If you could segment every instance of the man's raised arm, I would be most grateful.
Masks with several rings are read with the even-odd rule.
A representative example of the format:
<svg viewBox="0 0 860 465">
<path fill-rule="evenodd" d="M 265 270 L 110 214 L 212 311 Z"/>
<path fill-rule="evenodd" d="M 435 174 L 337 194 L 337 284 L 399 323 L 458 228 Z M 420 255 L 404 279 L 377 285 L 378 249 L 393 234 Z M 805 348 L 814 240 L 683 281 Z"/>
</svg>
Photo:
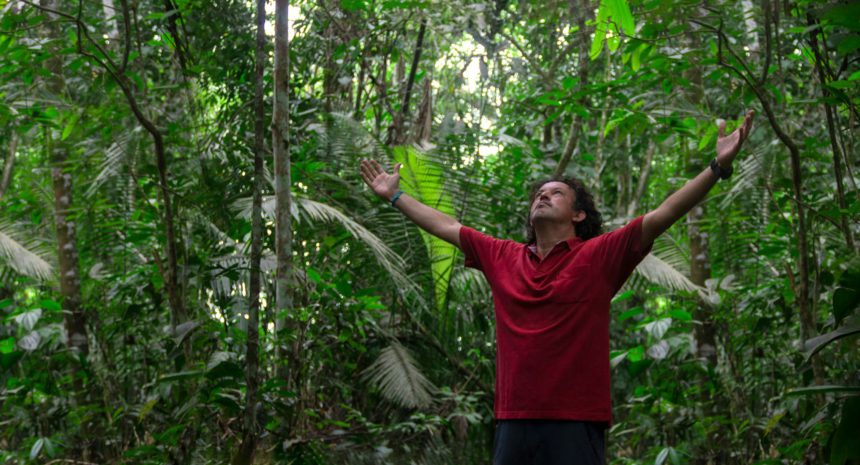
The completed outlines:
<svg viewBox="0 0 860 465">
<path fill-rule="evenodd" d="M 457 220 L 435 209 L 424 204 L 402 192 L 399 188 L 400 176 L 399 172 L 401 164 L 395 165 L 393 174 L 386 173 L 380 164 L 374 160 L 362 160 L 360 167 L 361 176 L 367 185 L 380 197 L 387 202 L 395 201 L 393 205 L 406 215 L 413 222 L 428 233 L 455 245 L 459 248 L 460 244 L 459 232 L 462 226 Z"/>
<path fill-rule="evenodd" d="M 678 220 L 685 215 L 706 196 L 707 192 L 713 187 L 719 178 L 716 171 L 710 167 L 705 167 L 703 171 L 670 196 L 656 209 L 645 215 L 642 225 L 642 245 L 649 245 L 662 233 Z M 749 110 L 742 125 L 729 135 L 725 136 L 725 122 L 721 122 L 718 133 L 716 163 L 720 171 L 725 172 L 731 169 L 731 164 L 751 130 L 754 112 Z"/>
</svg>

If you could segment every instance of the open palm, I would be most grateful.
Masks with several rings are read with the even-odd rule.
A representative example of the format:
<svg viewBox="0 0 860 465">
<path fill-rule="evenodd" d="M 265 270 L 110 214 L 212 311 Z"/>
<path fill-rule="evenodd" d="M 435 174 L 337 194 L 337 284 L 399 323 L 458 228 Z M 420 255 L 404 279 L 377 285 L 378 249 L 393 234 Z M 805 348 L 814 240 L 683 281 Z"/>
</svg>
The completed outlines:
<svg viewBox="0 0 860 465">
<path fill-rule="evenodd" d="M 361 175 L 366 184 L 379 196 L 387 200 L 391 198 L 398 191 L 399 187 L 400 176 L 399 171 L 402 164 L 395 165 L 393 174 L 388 174 L 376 160 L 362 160 L 360 166 Z"/>
<path fill-rule="evenodd" d="M 719 126 L 717 143 L 716 148 L 717 154 L 716 158 L 718 163 L 722 166 L 730 166 L 750 132 L 754 115 L 754 111 L 750 110 L 746 115 L 742 125 L 726 137 L 725 132 L 726 122 L 722 121 Z"/>
</svg>

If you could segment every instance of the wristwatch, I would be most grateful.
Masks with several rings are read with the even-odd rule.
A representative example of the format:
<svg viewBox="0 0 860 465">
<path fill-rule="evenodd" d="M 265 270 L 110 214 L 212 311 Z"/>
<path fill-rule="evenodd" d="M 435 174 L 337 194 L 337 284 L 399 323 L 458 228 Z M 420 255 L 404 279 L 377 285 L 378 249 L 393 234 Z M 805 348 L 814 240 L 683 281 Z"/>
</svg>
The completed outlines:
<svg viewBox="0 0 860 465">
<path fill-rule="evenodd" d="M 724 168 L 718 164 L 715 157 L 710 163 L 710 168 L 715 174 L 720 179 L 724 180 L 729 178 L 733 174 L 733 169 L 731 165 L 726 168 Z"/>
</svg>

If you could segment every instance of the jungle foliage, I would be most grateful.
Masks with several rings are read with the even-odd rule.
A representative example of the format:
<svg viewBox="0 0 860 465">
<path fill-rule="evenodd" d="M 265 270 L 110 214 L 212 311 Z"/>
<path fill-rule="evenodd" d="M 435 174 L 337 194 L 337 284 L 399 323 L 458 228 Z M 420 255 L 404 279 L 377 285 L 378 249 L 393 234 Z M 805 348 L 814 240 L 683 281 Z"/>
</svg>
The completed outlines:
<svg viewBox="0 0 860 465">
<path fill-rule="evenodd" d="M 456 248 L 423 233 L 365 188 L 357 171 L 361 158 L 375 158 L 388 167 L 402 162 L 406 192 L 488 234 L 523 241 L 529 182 L 560 172 L 586 182 L 611 229 L 654 208 L 713 158 L 718 117 L 735 125 L 748 108 L 757 111 L 757 122 L 729 181 L 720 182 L 701 205 L 664 235 L 612 303 L 611 334 L 614 413 L 607 454 L 612 464 L 860 464 L 860 195 L 860 113 L 860 3 L 847 0 L 492 0 L 337 0 L 256 2 L 227 0 L 0 0 L 0 447 L 0 463 L 125 464 L 291 463 L 298 464 L 489 464 L 493 437 L 494 327 L 491 291 L 480 273 L 466 268 Z"/>
</svg>

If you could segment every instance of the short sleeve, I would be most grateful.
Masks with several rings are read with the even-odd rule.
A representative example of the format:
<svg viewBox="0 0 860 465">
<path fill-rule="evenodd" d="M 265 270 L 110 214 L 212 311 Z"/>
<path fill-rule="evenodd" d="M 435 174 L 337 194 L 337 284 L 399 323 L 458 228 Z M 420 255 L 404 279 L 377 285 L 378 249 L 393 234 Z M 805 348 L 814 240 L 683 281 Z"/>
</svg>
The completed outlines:
<svg viewBox="0 0 860 465">
<path fill-rule="evenodd" d="M 645 216 L 640 216 L 621 228 L 594 238 L 591 245 L 594 249 L 593 253 L 599 263 L 599 267 L 605 274 L 612 288 L 612 294 L 618 291 L 637 266 L 651 250 L 651 244 L 642 245 L 642 223 Z"/>
<path fill-rule="evenodd" d="M 460 245 L 465 257 L 465 266 L 484 271 L 493 269 L 495 264 L 500 260 L 505 248 L 512 244 L 512 241 L 501 240 L 482 233 L 472 228 L 464 226 L 460 228 Z"/>
</svg>

